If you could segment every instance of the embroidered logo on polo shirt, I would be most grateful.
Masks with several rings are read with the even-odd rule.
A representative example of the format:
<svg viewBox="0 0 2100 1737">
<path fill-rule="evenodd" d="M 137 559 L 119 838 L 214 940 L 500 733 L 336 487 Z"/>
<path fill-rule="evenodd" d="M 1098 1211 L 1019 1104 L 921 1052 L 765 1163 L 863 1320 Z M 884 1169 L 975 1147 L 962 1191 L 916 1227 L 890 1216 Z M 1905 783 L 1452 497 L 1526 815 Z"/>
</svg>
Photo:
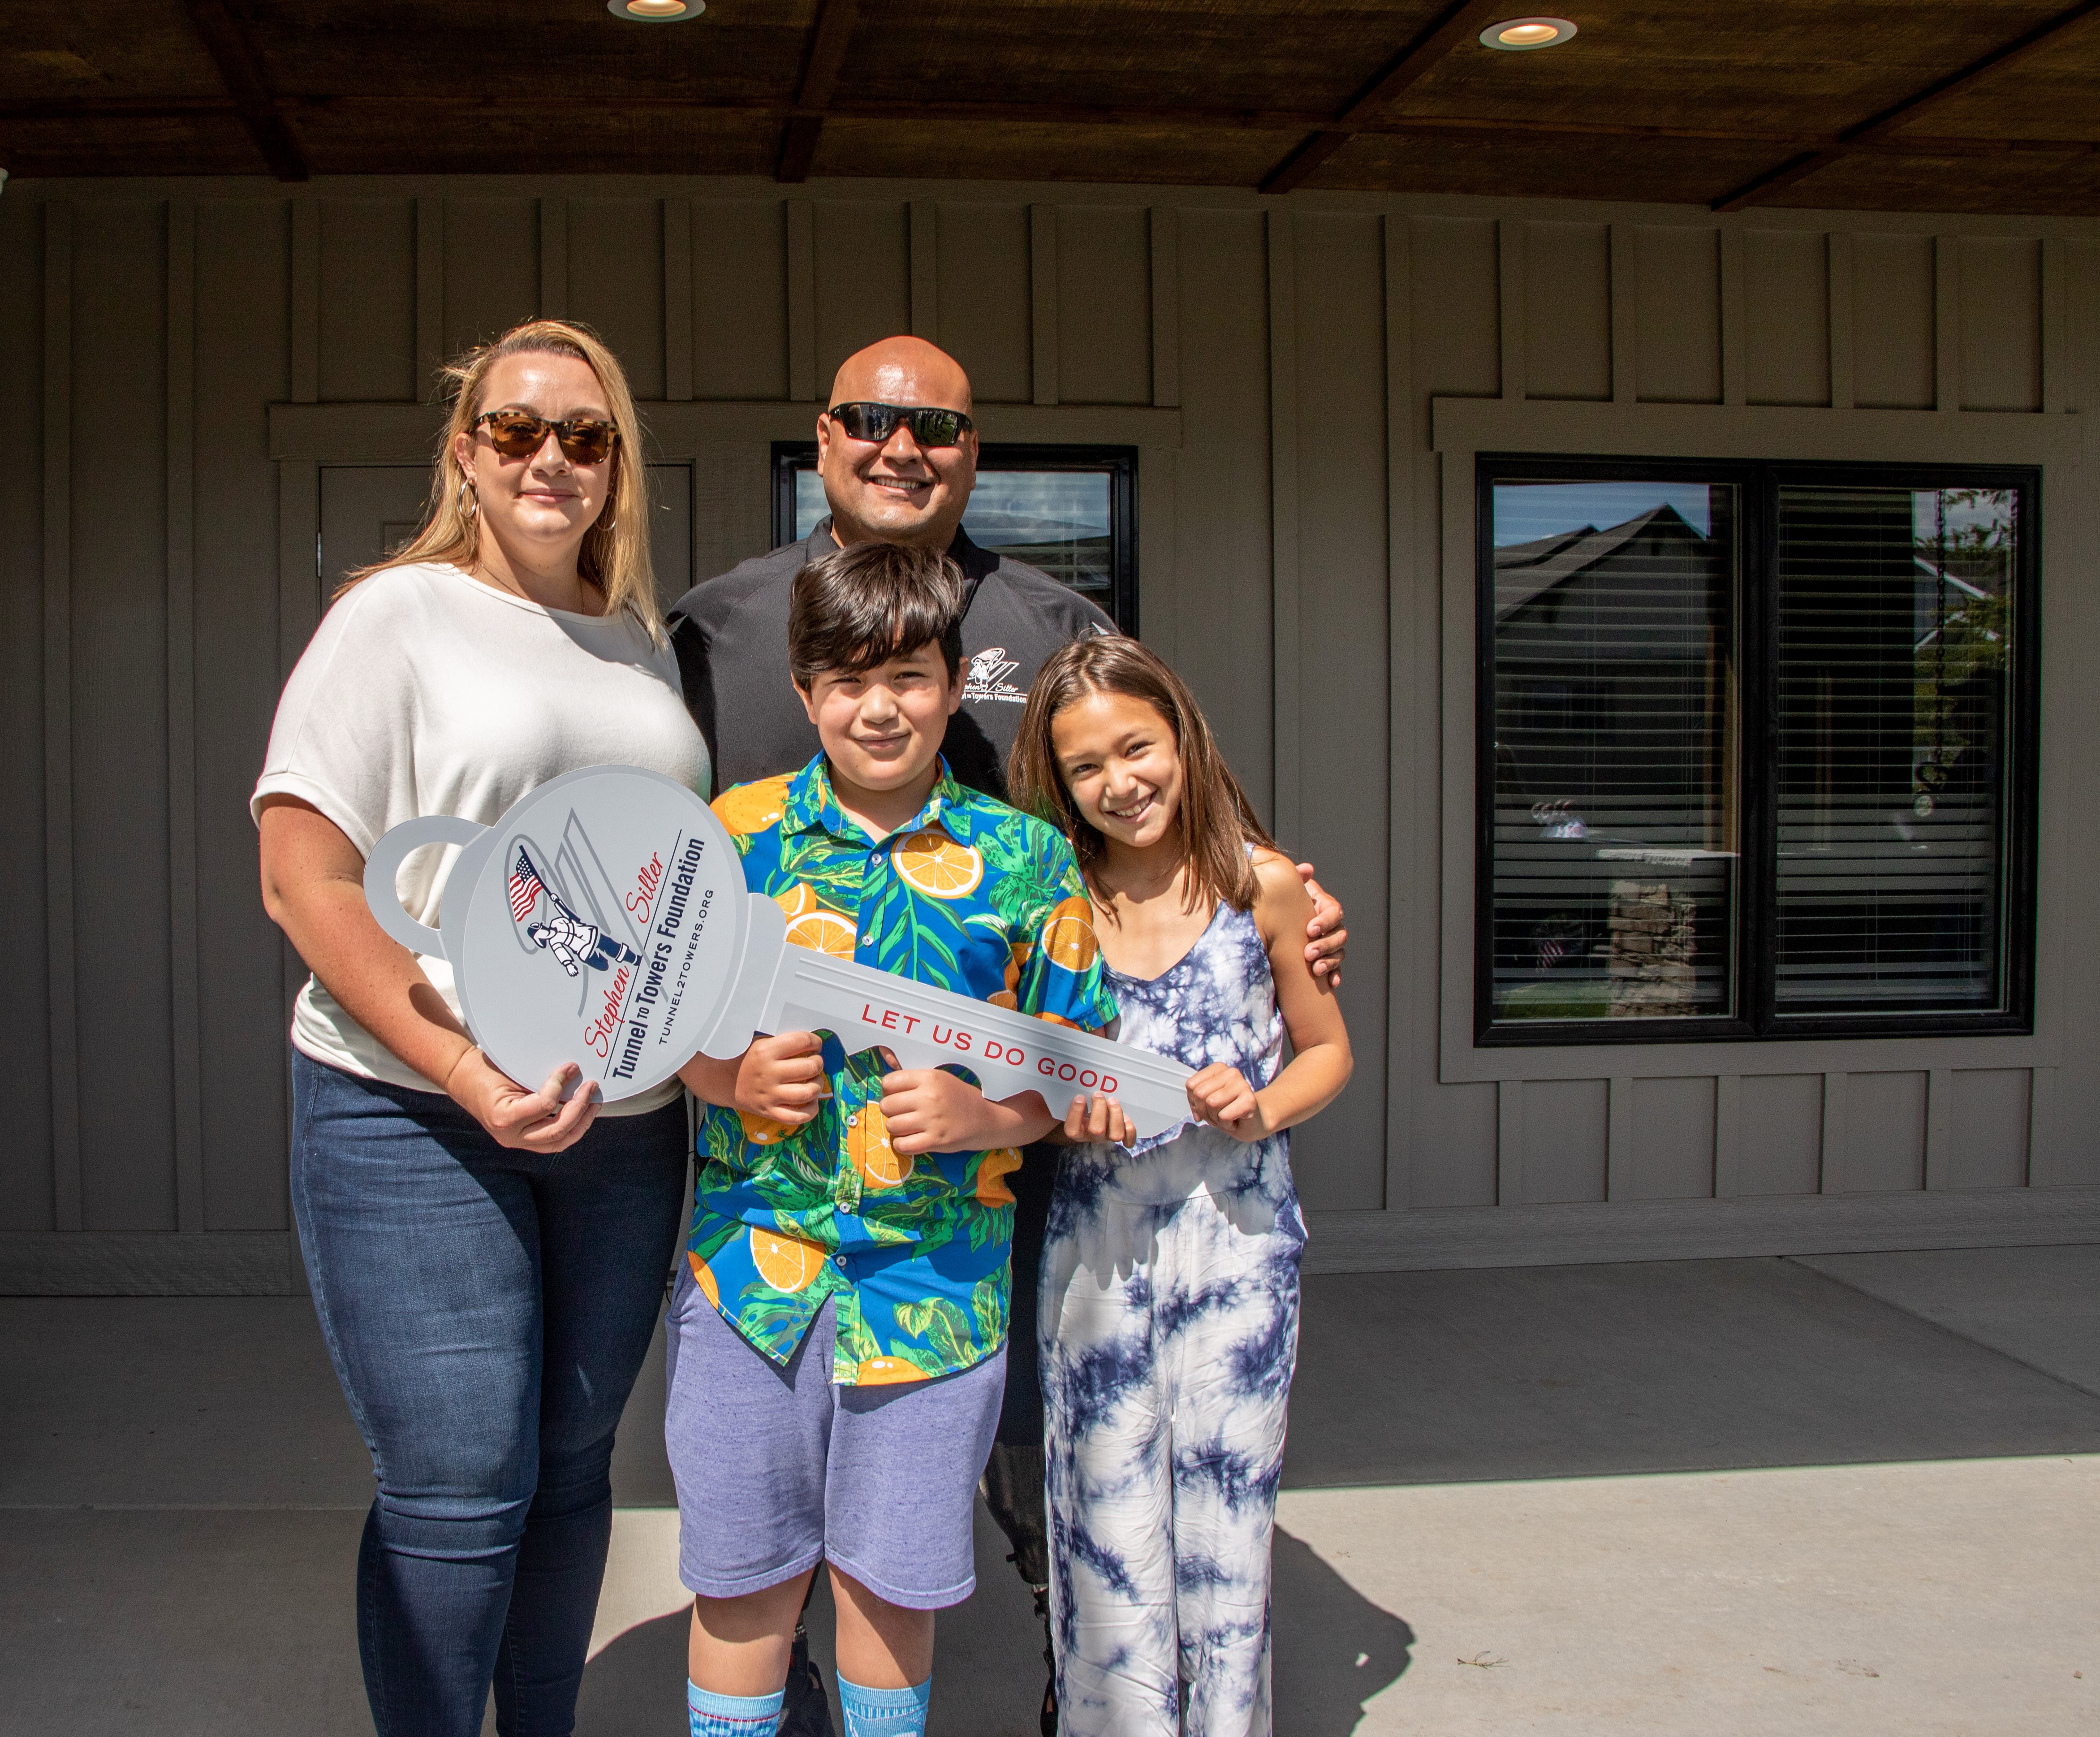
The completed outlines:
<svg viewBox="0 0 2100 1737">
<path fill-rule="evenodd" d="M 1004 679 L 1018 667 L 1017 661 L 1007 659 L 1003 646 L 986 649 L 971 658 L 962 696 L 965 701 L 992 701 L 1024 704 L 1028 696 Z"/>
</svg>

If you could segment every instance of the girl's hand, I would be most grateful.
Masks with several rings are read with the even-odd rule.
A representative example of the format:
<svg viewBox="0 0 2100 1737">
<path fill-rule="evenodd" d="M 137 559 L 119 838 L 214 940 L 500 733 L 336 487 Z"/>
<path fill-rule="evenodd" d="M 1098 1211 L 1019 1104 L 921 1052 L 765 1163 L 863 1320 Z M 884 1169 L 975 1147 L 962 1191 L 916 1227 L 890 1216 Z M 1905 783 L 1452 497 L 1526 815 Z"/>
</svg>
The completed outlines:
<svg viewBox="0 0 2100 1737">
<path fill-rule="evenodd" d="M 530 1092 L 495 1067 L 477 1046 L 462 1051 L 444 1085 L 448 1095 L 475 1118 L 499 1145 L 511 1149 L 549 1154 L 563 1151 L 581 1138 L 594 1120 L 601 1103 L 595 1082 L 577 1091 L 564 1104 L 561 1094 L 580 1077 L 580 1068 L 567 1063 L 555 1069 L 538 1092 Z"/>
<path fill-rule="evenodd" d="M 1262 1110 L 1258 1095 L 1238 1070 L 1224 1063 L 1214 1063 L 1192 1076 L 1185 1089 L 1193 1112 L 1203 1122 L 1218 1127 L 1242 1142 L 1251 1143 L 1273 1132 Z"/>
<path fill-rule="evenodd" d="M 814 1033 L 797 1031 L 755 1040 L 737 1063 L 732 1108 L 792 1126 L 813 1120 L 823 1091 L 824 1076 L 821 1041 Z"/>
<path fill-rule="evenodd" d="M 1117 1099 L 1112 1097 L 1088 1094 L 1072 1098 L 1065 1114 L 1061 1131 L 1070 1143 L 1110 1143 L 1128 1146 L 1136 1138 L 1135 1128 Z"/>
<path fill-rule="evenodd" d="M 1022 1145 L 1039 1138 L 1056 1125 L 1039 1094 L 1030 1090 L 1005 1100 L 989 1100 L 977 1086 L 938 1069 L 893 1072 L 883 1076 L 880 1105 L 895 1151 L 906 1156 L 938 1151 L 978 1151 Z"/>
</svg>

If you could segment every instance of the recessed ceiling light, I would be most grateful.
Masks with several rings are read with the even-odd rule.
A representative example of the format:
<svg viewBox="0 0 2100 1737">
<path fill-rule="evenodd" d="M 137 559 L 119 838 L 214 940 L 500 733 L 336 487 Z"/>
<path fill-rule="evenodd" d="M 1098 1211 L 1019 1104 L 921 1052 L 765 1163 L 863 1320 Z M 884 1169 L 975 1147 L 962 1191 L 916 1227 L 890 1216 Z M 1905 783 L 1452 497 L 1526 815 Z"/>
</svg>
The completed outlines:
<svg viewBox="0 0 2100 1737">
<path fill-rule="evenodd" d="M 1525 51 L 1551 46 L 1567 41 L 1577 35 L 1577 26 L 1570 20 L 1558 17 L 1530 16 L 1508 20 L 1493 25 L 1481 33 L 1479 41 L 1489 48 L 1507 51 Z"/>
<path fill-rule="evenodd" d="M 608 0 L 607 10 L 618 17 L 640 23 L 662 24 L 689 21 L 705 11 L 705 0 Z"/>
</svg>

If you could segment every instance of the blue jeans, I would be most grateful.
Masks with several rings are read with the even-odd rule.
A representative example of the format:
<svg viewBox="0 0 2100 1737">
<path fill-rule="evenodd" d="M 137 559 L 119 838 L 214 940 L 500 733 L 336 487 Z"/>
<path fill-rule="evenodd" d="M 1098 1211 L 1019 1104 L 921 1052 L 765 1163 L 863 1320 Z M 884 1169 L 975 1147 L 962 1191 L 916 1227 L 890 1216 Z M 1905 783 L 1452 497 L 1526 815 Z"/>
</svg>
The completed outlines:
<svg viewBox="0 0 2100 1737">
<path fill-rule="evenodd" d="M 686 1121 L 682 1105 L 598 1123 L 567 1152 L 547 1157 L 501 1149 L 449 1098 L 355 1076 L 294 1052 L 291 1191 L 320 1328 L 354 1417 L 373 1455 L 379 1490 L 364 1528 L 356 1596 L 360 1657 L 379 1737 L 477 1737 L 492 1682 L 504 1737 L 566 1737 L 571 1730 L 611 1529 L 610 1461 L 617 1422 L 649 1344 L 682 1218 Z"/>
</svg>

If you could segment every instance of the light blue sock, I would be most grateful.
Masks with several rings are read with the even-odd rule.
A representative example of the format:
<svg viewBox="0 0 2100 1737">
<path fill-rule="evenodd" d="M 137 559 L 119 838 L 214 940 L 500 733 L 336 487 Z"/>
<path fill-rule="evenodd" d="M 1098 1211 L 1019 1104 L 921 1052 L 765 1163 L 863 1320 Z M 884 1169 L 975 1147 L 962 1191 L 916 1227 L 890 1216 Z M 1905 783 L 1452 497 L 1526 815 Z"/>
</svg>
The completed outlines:
<svg viewBox="0 0 2100 1737">
<path fill-rule="evenodd" d="M 748 1697 L 719 1695 L 688 1682 L 690 1737 L 772 1737 L 784 1699 L 784 1690 L 768 1695 Z"/>
<path fill-rule="evenodd" d="M 870 1688 L 853 1683 L 840 1674 L 837 1682 L 846 1725 L 845 1737 L 924 1737 L 932 1678 L 915 1686 L 897 1689 Z"/>
</svg>

